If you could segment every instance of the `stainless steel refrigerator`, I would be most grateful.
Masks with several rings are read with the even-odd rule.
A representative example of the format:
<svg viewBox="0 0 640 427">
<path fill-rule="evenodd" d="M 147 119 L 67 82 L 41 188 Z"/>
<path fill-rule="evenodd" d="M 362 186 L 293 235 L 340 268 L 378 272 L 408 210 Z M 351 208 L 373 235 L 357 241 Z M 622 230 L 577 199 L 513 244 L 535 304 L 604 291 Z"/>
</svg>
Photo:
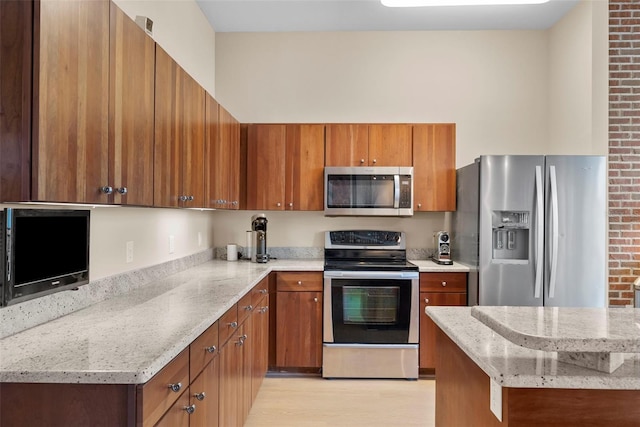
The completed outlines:
<svg viewBox="0 0 640 427">
<path fill-rule="evenodd" d="M 452 217 L 452 257 L 472 267 L 469 279 L 469 305 L 505 305 L 583 307 L 605 307 L 607 299 L 606 257 L 607 227 L 606 159 L 602 156 L 541 156 L 510 155 L 506 156 L 482 156 L 473 163 L 457 170 L 457 210 Z"/>
</svg>

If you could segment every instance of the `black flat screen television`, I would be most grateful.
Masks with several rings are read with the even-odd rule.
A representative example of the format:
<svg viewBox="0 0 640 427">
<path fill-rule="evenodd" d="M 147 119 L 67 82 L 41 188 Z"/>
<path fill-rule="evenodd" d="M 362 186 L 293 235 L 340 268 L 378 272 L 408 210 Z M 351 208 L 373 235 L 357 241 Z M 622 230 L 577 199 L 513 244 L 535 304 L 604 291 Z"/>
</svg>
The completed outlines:
<svg viewBox="0 0 640 427">
<path fill-rule="evenodd" d="M 63 290 L 75 288 L 89 282 L 89 247 L 90 211 L 84 210 L 13 209 L 8 207 L 5 211 L 6 267 L 5 278 L 4 305 L 9 305 Z"/>
</svg>

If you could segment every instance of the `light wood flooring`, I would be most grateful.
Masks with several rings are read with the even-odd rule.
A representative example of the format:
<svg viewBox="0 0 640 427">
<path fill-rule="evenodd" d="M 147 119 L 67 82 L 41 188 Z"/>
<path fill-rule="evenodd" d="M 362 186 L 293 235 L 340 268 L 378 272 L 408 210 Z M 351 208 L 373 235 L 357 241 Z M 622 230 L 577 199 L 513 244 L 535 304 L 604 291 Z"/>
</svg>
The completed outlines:
<svg viewBox="0 0 640 427">
<path fill-rule="evenodd" d="M 431 379 L 421 379 L 417 381 L 397 380 L 377 380 L 327 379 L 311 376 L 276 376 L 266 376 L 244 427 L 284 427 L 288 426 L 303 427 L 311 426 L 356 427 L 396 427 L 413 426 L 430 427 L 435 425 L 434 417 L 435 399 L 435 381 Z"/>
</svg>

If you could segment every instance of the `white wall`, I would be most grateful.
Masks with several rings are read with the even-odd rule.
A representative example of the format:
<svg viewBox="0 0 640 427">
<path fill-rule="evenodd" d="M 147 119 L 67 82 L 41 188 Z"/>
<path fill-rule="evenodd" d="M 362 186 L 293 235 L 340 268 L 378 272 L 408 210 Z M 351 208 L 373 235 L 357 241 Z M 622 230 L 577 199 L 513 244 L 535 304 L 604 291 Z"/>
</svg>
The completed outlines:
<svg viewBox="0 0 640 427">
<path fill-rule="evenodd" d="M 548 149 L 548 89 L 547 33 L 542 31 L 481 31 L 477 32 L 359 32 L 315 33 L 219 33 L 216 37 L 216 78 L 217 98 L 242 122 L 457 122 L 457 162 L 459 166 L 470 163 L 480 154 L 518 153 L 541 153 Z"/>
<path fill-rule="evenodd" d="M 173 58 L 203 87 L 213 96 L 215 96 L 215 32 L 200 9 L 195 0 L 113 0 L 130 18 L 135 19 L 136 15 L 145 16 L 153 20 L 153 39 Z"/>
<path fill-rule="evenodd" d="M 582 1 L 549 31 L 549 100 L 550 154 L 589 154 L 606 155 L 608 150 L 607 122 L 608 118 L 608 90 L 607 3 L 600 1 Z"/>
</svg>

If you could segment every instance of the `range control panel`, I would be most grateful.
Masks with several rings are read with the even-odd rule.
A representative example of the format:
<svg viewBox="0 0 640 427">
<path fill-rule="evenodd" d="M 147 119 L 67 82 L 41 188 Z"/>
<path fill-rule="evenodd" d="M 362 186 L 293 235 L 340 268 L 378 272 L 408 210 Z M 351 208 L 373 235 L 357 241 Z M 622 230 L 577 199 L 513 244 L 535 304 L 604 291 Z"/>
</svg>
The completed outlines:
<svg viewBox="0 0 640 427">
<path fill-rule="evenodd" d="M 397 246 L 404 242 L 403 232 L 371 230 L 349 230 L 347 231 L 334 231 L 328 232 L 330 242 L 332 246 L 344 245 L 355 246 L 359 245 L 368 246 Z"/>
</svg>

